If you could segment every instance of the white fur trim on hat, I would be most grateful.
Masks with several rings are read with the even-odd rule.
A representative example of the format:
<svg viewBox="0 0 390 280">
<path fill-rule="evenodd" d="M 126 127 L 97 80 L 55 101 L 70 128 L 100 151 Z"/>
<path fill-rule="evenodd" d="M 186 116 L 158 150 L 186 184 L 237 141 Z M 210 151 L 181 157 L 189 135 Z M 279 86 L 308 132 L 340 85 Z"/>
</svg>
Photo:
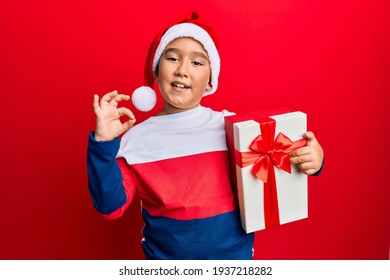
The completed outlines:
<svg viewBox="0 0 390 280">
<path fill-rule="evenodd" d="M 204 96 L 209 95 L 215 92 L 218 86 L 218 78 L 220 70 L 220 58 L 216 47 L 213 40 L 207 32 L 202 28 L 194 24 L 190 23 L 182 23 L 173 26 L 166 31 L 161 40 L 156 50 L 153 60 L 153 73 L 155 72 L 160 58 L 168 44 L 172 41 L 178 38 L 183 37 L 190 37 L 200 42 L 203 46 L 206 51 L 207 51 L 210 62 L 211 74 L 211 81 L 212 89 L 205 92 Z"/>
<path fill-rule="evenodd" d="M 147 86 L 143 86 L 138 88 L 133 92 L 131 99 L 132 99 L 132 101 L 133 105 L 140 111 L 146 112 L 152 110 L 156 104 L 157 100 L 157 97 L 155 91 L 151 88 Z"/>
</svg>

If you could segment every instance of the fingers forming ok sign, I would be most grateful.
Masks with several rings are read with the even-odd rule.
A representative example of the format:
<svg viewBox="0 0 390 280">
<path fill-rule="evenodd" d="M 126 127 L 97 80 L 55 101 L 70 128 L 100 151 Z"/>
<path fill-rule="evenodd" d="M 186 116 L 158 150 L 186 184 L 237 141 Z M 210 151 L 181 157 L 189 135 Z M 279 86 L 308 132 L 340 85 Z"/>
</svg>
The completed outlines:
<svg viewBox="0 0 390 280">
<path fill-rule="evenodd" d="M 134 115 L 130 109 L 123 107 L 118 107 L 118 103 L 122 101 L 126 101 L 130 99 L 130 96 L 122 94 L 120 94 L 115 90 L 104 95 L 99 102 L 99 96 L 95 94 L 93 101 L 93 109 L 96 116 L 96 124 L 95 139 L 98 141 L 109 141 L 114 139 L 122 134 L 131 128 L 134 124 L 136 120 Z M 120 119 L 123 116 L 127 116 L 128 120 L 122 123 Z"/>
</svg>

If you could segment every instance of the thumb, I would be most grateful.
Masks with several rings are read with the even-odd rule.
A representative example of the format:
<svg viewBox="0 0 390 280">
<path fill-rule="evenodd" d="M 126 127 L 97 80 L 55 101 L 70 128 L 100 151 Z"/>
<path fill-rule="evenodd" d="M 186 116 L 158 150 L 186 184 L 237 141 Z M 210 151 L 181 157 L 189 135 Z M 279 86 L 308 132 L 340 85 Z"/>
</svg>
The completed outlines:
<svg viewBox="0 0 390 280">
<path fill-rule="evenodd" d="M 315 141 L 316 141 L 316 138 L 313 132 L 309 131 L 308 131 L 304 133 L 303 137 L 306 139 L 307 139 L 307 145 L 309 145 Z"/>
<path fill-rule="evenodd" d="M 123 123 L 122 126 L 123 132 L 125 132 L 134 126 L 134 125 L 136 121 L 135 117 L 134 119 L 130 119 Z"/>
</svg>

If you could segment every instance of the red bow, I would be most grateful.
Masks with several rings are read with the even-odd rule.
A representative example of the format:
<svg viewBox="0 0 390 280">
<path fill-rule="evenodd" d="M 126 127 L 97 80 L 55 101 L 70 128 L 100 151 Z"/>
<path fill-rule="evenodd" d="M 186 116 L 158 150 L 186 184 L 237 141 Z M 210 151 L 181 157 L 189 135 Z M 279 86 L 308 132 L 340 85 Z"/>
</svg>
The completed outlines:
<svg viewBox="0 0 390 280">
<path fill-rule="evenodd" d="M 261 134 L 254 139 L 250 146 L 251 152 L 245 152 L 241 153 L 241 161 L 243 167 L 253 164 L 252 173 L 266 184 L 268 179 L 269 170 L 275 166 L 291 174 L 290 154 L 289 154 L 297 149 L 306 145 L 306 139 L 301 139 L 297 141 L 293 142 L 286 136 L 282 133 L 279 133 L 273 142 L 266 138 L 270 135 L 265 134 Z"/>
</svg>

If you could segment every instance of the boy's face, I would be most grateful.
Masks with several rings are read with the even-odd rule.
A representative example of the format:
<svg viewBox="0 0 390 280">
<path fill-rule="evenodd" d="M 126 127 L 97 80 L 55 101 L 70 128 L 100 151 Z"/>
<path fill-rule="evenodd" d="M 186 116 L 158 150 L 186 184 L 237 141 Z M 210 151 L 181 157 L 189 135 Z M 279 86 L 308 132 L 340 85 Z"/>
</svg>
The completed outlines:
<svg viewBox="0 0 390 280">
<path fill-rule="evenodd" d="M 168 44 L 159 61 L 158 73 L 155 74 L 155 79 L 158 84 L 164 100 L 164 108 L 161 114 L 168 114 L 182 112 L 195 108 L 199 105 L 205 91 L 211 89 L 210 80 L 211 71 L 207 52 L 199 42 L 191 38 L 184 37 L 176 39 Z"/>
</svg>

